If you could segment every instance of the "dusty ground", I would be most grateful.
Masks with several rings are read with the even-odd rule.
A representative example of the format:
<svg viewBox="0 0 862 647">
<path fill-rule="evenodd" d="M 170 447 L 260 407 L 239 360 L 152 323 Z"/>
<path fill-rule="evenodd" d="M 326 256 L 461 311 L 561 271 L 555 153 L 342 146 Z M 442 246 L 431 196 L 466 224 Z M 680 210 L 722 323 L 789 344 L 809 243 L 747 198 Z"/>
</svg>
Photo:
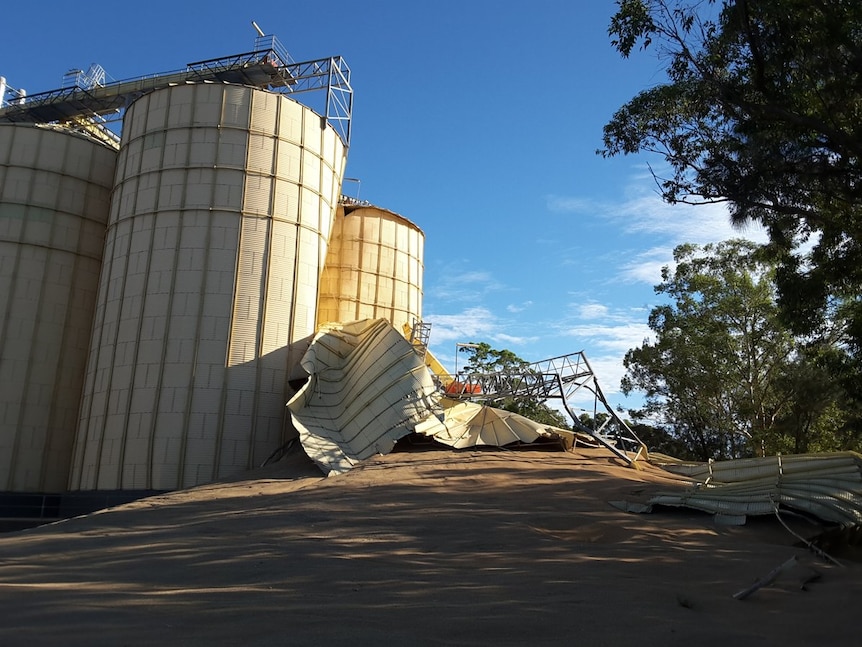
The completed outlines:
<svg viewBox="0 0 862 647">
<path fill-rule="evenodd" d="M 741 528 L 718 527 L 707 514 L 667 511 L 649 515 L 626 514 L 608 504 L 615 499 L 642 500 L 651 492 L 676 486 L 675 480 L 656 469 L 638 472 L 621 466 L 601 449 L 571 452 L 439 451 L 393 454 L 373 460 L 346 475 L 325 479 L 301 456 L 238 480 L 158 497 L 45 527 L 0 535 L 0 645 L 414 645 L 735 645 L 860 645 L 859 621 L 852 610 L 862 599 L 862 564 L 850 561 L 840 569 L 793 545 L 796 540 L 773 519 L 758 519 Z M 731 596 L 794 555 L 800 562 L 773 585 L 740 602 Z M 814 569 L 823 576 L 802 590 L 800 584 Z"/>
</svg>

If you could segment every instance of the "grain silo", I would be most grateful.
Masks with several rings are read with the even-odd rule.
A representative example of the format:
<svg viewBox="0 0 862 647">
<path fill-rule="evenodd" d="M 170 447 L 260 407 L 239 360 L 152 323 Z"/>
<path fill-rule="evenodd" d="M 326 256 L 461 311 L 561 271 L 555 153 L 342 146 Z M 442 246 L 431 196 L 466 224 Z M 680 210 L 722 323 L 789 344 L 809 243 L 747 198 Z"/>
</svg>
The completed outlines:
<svg viewBox="0 0 862 647">
<path fill-rule="evenodd" d="M 405 324 L 413 326 L 414 322 L 422 319 L 422 294 L 424 234 L 415 224 L 393 212 L 370 205 L 346 203 L 340 206 L 333 227 L 329 250 L 321 282 L 318 306 L 318 324 L 366 319 L 385 318 L 401 333 Z"/>
<path fill-rule="evenodd" d="M 106 145 L 64 129 L 23 124 L 0 124 L 0 492 L 57 492 L 66 489 L 93 316 L 117 152 Z"/>
<path fill-rule="evenodd" d="M 317 292 L 346 158 L 346 147 L 330 123 L 310 109 L 285 96 L 249 87 L 219 83 L 187 83 L 157 90 L 134 101 L 125 116 L 103 266 L 70 483 L 70 490 L 151 489 L 167 490 L 191 486 L 259 464 L 281 444 L 291 344 L 315 333 Z"/>
</svg>

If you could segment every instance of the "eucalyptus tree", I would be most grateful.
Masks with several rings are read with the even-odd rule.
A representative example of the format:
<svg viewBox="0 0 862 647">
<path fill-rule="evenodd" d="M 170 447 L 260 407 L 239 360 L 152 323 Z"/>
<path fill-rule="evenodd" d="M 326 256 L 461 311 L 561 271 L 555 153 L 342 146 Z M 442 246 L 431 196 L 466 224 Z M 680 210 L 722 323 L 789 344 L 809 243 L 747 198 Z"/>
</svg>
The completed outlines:
<svg viewBox="0 0 862 647">
<path fill-rule="evenodd" d="M 655 173 L 663 197 L 667 202 L 726 203 L 733 223 L 762 222 L 771 239 L 767 250 L 777 262 L 775 274 L 783 316 L 797 332 L 817 335 L 840 306 L 849 323 L 845 361 L 862 350 L 862 80 L 862 3 L 857 0 L 621 0 L 608 28 L 614 45 L 625 58 L 640 48 L 655 51 L 667 69 L 667 80 L 639 93 L 617 111 L 604 129 L 603 156 L 644 152 L 657 153 L 669 166 L 668 174 Z"/>
<path fill-rule="evenodd" d="M 773 269 L 755 257 L 756 246 L 746 240 L 733 240 L 701 248 L 687 243 L 674 250 L 674 267 L 663 267 L 662 280 L 654 289 L 668 300 L 652 309 L 648 322 L 655 338 L 628 352 L 624 360 L 626 372 L 621 384 L 623 392 L 643 391 L 646 404 L 636 417 L 654 420 L 670 429 L 699 458 L 724 458 L 765 451 L 774 439 L 775 428 L 790 403 L 786 372 L 796 359 L 797 340 L 780 322 L 774 296 Z"/>
</svg>

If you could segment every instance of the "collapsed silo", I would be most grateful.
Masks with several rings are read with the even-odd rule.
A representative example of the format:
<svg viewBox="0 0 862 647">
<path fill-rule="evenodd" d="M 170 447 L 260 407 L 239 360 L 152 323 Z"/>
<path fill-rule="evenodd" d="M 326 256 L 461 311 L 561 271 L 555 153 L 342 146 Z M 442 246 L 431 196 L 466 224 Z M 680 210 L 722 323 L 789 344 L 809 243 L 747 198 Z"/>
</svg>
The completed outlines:
<svg viewBox="0 0 862 647">
<path fill-rule="evenodd" d="M 67 130 L 32 125 L 0 124 L 0 492 L 59 492 L 66 489 L 91 330 L 117 152 L 103 144 Z"/>
<path fill-rule="evenodd" d="M 258 464 L 282 443 L 290 344 L 315 333 L 317 291 L 347 152 L 335 131 L 318 114 L 286 97 L 253 88 L 215 83 L 180 85 L 156 91 L 135 101 L 126 113 L 106 245 L 70 483 L 70 490 L 150 489 L 165 490 L 193 486 Z"/>
<path fill-rule="evenodd" d="M 411 325 L 422 318 L 422 295 L 424 235 L 421 229 L 405 218 L 390 211 L 366 204 L 340 204 L 333 227 L 328 254 L 321 283 L 318 305 L 318 323 L 345 322 L 362 319 L 385 318 L 401 333 L 405 324 Z"/>
</svg>

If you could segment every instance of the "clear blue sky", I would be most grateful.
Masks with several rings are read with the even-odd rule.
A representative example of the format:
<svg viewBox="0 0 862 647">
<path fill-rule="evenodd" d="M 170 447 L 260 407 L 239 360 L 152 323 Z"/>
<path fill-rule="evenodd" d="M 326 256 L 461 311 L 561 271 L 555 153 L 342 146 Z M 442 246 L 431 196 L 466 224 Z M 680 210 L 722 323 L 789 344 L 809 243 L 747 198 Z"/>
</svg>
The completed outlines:
<svg viewBox="0 0 862 647">
<path fill-rule="evenodd" d="M 604 125 L 616 109 L 641 90 L 664 80 L 661 64 L 650 54 L 638 54 L 626 62 L 611 47 L 606 28 L 617 4 L 611 0 L 537 0 L 505 3 L 493 0 L 279 2 L 275 3 L 157 1 L 101 4 L 6 2 L 0 46 L 0 73 L 14 87 L 33 93 L 59 87 L 67 69 L 100 63 L 115 80 L 179 69 L 189 62 L 247 51 L 254 43 L 252 20 L 279 39 L 297 62 L 341 54 L 350 66 L 355 97 L 352 140 L 346 175 L 362 181 L 345 185 L 345 191 L 409 218 L 426 232 L 424 316 L 432 323 L 431 349 L 451 369 L 456 342 L 487 342 L 533 361 L 584 350 L 612 404 L 638 405 L 618 392 L 623 355 L 648 335 L 647 314 L 657 300 L 653 288 L 676 243 L 717 241 L 735 235 L 722 208 L 667 207 L 659 201 L 643 156 L 606 160 L 596 155 Z"/>
</svg>

